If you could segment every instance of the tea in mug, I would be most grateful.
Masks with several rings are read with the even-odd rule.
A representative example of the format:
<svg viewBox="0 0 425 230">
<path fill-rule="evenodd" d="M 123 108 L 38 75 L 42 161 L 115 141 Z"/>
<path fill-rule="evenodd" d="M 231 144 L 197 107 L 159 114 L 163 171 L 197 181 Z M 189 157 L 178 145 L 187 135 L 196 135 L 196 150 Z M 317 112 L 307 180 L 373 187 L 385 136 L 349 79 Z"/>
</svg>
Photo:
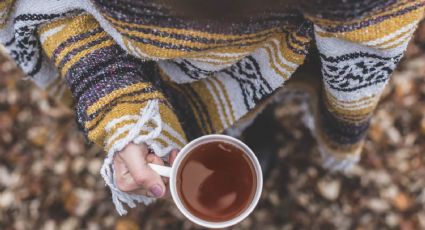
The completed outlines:
<svg viewBox="0 0 425 230">
<path fill-rule="evenodd" d="M 232 144 L 221 141 L 211 141 L 200 145 L 191 150 L 183 160 L 177 174 L 177 192 L 187 210 L 197 217 L 206 221 L 217 222 L 221 222 L 235 218 L 248 208 L 254 197 L 256 191 L 257 181 L 256 174 L 254 166 L 249 158 L 242 149 Z"/>
</svg>

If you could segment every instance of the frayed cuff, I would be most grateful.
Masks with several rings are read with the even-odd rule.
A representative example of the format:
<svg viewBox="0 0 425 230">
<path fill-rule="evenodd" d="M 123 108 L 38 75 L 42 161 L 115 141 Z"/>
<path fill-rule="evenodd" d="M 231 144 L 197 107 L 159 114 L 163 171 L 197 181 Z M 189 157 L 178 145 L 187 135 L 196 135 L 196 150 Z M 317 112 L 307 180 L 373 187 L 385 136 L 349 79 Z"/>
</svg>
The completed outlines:
<svg viewBox="0 0 425 230">
<path fill-rule="evenodd" d="M 140 110 L 140 114 L 136 117 L 135 116 L 118 118 L 111 122 L 112 125 L 108 125 L 105 129 L 110 129 L 115 124 L 127 120 L 135 120 L 135 123 L 126 127 L 127 135 L 115 141 L 113 145 L 107 151 L 107 155 L 101 168 L 101 174 L 106 184 L 110 188 L 112 195 L 112 200 L 118 213 L 121 215 L 127 214 L 127 210 L 125 209 L 124 204 L 128 205 L 130 208 L 134 208 L 137 203 L 141 203 L 148 204 L 152 203 L 155 199 L 146 196 L 127 193 L 120 191 L 115 180 L 115 175 L 113 167 L 113 163 L 114 155 L 126 147 L 130 143 L 140 144 L 145 143 L 156 153 L 161 156 L 164 156 L 171 149 L 164 149 L 155 144 L 152 140 L 159 136 L 162 130 L 162 122 L 159 110 L 159 104 L 158 100 L 153 100 L 148 102 L 146 106 Z M 148 123 L 153 124 L 155 128 L 146 128 Z M 140 131 L 146 131 L 142 135 Z"/>
</svg>

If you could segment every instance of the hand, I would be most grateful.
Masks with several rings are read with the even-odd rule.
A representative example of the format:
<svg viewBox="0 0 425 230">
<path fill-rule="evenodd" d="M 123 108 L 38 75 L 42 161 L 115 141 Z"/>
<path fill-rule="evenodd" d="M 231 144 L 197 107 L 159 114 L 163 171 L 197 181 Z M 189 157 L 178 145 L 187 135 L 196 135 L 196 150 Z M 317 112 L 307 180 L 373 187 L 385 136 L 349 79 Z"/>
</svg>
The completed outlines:
<svg viewBox="0 0 425 230">
<path fill-rule="evenodd" d="M 150 163 L 164 165 L 164 161 L 159 157 L 149 152 L 148 147 L 144 144 L 137 145 L 130 142 L 121 152 L 118 152 L 115 156 L 113 162 L 115 173 L 116 182 L 119 189 L 124 192 L 135 194 L 144 195 L 157 198 L 161 198 L 168 195 L 166 184 L 169 180 L 164 179 L 151 168 L 147 165 Z M 173 150 L 169 155 L 169 162 L 171 166 L 178 153 L 178 150 Z"/>
</svg>

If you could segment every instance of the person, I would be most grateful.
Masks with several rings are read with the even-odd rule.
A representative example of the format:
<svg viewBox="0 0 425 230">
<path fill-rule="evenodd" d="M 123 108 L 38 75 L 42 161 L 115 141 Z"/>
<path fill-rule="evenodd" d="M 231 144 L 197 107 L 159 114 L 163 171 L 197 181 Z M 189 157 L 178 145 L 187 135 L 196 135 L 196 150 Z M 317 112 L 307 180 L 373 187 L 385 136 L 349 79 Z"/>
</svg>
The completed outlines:
<svg viewBox="0 0 425 230">
<path fill-rule="evenodd" d="M 370 118 L 389 77 L 401 58 L 410 38 L 423 14 L 424 0 L 317 0 L 313 1 L 273 0 L 258 1 L 254 0 L 205 0 L 200 2 L 191 0 L 73 0 L 3 0 L 0 4 L 0 43 L 28 77 L 59 100 L 66 101 L 72 96 L 71 106 L 75 107 L 78 124 L 89 140 L 103 147 L 107 154 L 100 172 L 111 191 L 113 201 L 119 214 L 127 213 L 125 206 L 135 207 L 137 203 L 147 203 L 166 196 L 167 189 L 160 176 L 147 166 L 147 162 L 161 164 L 172 163 L 179 149 L 194 138 L 211 133 L 239 134 L 267 104 L 295 97 L 305 98 L 306 103 L 304 120 L 316 138 L 325 167 L 336 170 L 344 169 L 358 161 Z M 304 62 L 313 44 L 317 47 L 316 55 L 320 57 L 321 71 L 291 78 Z"/>
</svg>

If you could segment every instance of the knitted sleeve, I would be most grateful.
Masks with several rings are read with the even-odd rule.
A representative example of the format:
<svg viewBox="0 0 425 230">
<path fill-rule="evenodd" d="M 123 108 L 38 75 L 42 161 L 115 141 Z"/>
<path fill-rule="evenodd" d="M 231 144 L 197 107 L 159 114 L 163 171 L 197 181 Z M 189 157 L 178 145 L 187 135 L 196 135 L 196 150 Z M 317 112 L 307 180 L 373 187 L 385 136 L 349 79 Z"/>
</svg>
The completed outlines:
<svg viewBox="0 0 425 230">
<path fill-rule="evenodd" d="M 0 36 L 6 49 L 12 57 L 30 78 L 44 78 L 47 86 L 54 85 L 54 81 L 65 81 L 73 96 L 78 124 L 83 130 L 89 140 L 103 147 L 107 153 L 104 163 L 101 169 L 101 173 L 112 193 L 112 198 L 117 210 L 121 214 L 125 214 L 124 203 L 131 207 L 135 206 L 136 202 L 150 203 L 151 199 L 143 196 L 124 193 L 118 189 L 114 180 L 114 171 L 112 165 L 113 155 L 131 142 L 138 144 L 145 143 L 160 157 L 165 157 L 172 148 L 181 148 L 187 140 L 178 119 L 161 89 L 159 80 L 153 78 L 146 67 L 147 63 L 128 55 L 102 28 L 91 14 L 76 11 L 65 14 L 47 14 L 43 15 L 19 14 L 19 8 L 12 19 L 0 21 L 7 24 L 0 32 Z M 1 2 L 0 9 L 5 4 Z"/>
<path fill-rule="evenodd" d="M 186 139 L 178 120 L 159 86 L 145 68 L 146 63 L 129 55 L 108 35 L 91 15 L 82 13 L 76 16 L 57 20 L 39 27 L 38 32 L 41 38 L 41 44 L 44 51 L 57 68 L 61 76 L 64 77 L 75 99 L 77 118 L 79 123 L 90 140 L 105 148 L 108 155 L 101 170 L 102 175 L 112 191 L 114 201 L 120 214 L 126 213 L 121 204 L 126 203 L 130 206 L 134 206 L 135 201 L 147 203 L 151 200 L 146 197 L 126 194 L 118 190 L 115 184 L 113 176 L 112 162 L 114 153 L 121 150 L 130 142 L 139 143 L 145 143 L 160 157 L 166 156 L 172 148 L 181 148 L 184 144 Z"/>
<path fill-rule="evenodd" d="M 358 160 L 368 128 L 370 118 L 377 104 L 382 92 L 398 62 L 402 57 L 410 38 L 414 32 L 417 24 L 423 15 L 424 7 L 424 1 L 344 1 L 346 5 L 333 5 L 344 9 L 335 10 L 306 15 L 310 20 L 314 22 L 315 36 L 317 47 L 320 54 L 322 64 L 323 86 L 320 108 L 325 111 L 320 111 L 316 124 L 315 133 L 320 146 L 321 153 L 324 157 L 326 167 L 334 169 L 344 169 L 351 165 Z"/>
</svg>

